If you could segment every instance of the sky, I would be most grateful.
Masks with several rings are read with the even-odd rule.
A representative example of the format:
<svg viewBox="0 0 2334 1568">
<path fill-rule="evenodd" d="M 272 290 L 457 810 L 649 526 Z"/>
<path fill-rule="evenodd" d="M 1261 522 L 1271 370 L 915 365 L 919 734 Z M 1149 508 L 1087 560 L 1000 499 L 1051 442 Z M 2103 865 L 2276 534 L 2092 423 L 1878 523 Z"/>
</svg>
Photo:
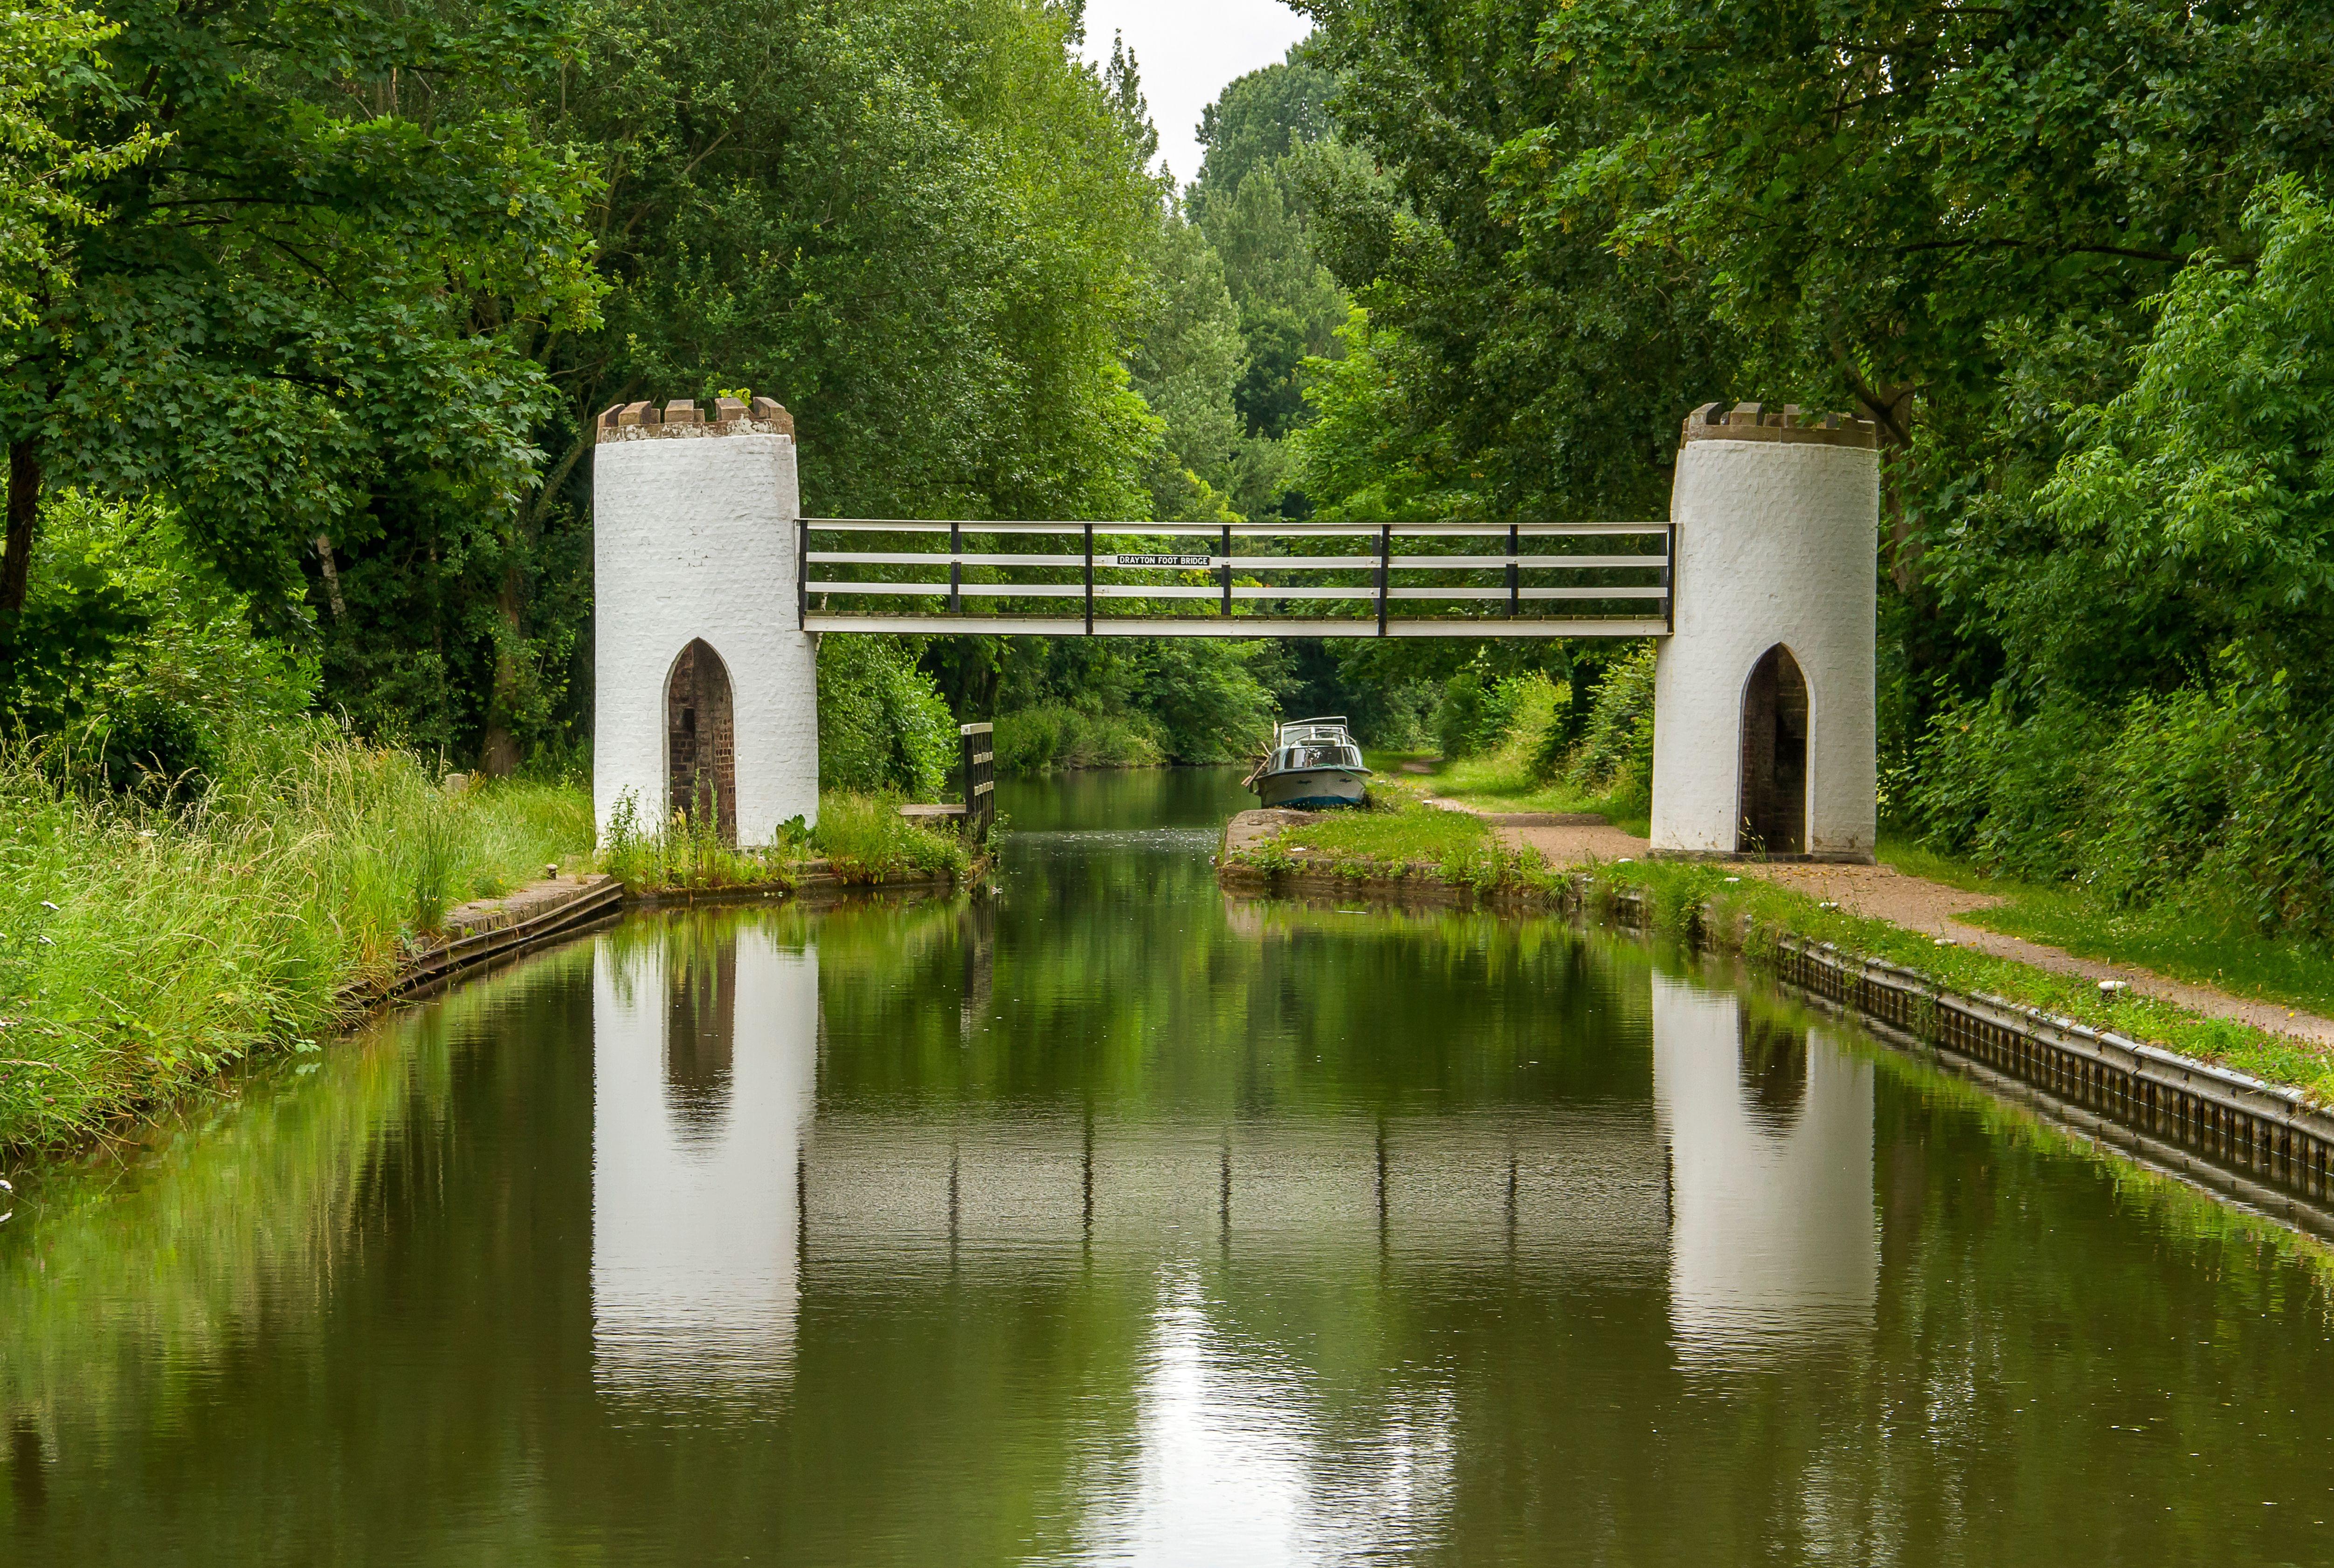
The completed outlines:
<svg viewBox="0 0 2334 1568">
<path fill-rule="evenodd" d="M 1099 64 L 1109 59 L 1114 34 L 1123 34 L 1136 56 L 1141 83 L 1160 135 L 1160 160 L 1185 185 L 1197 174 L 1201 157 L 1195 130 L 1201 112 L 1234 78 L 1282 59 L 1289 46 L 1310 32 L 1311 21 L 1274 0 L 1087 0 L 1085 12 L 1086 57 Z"/>
</svg>

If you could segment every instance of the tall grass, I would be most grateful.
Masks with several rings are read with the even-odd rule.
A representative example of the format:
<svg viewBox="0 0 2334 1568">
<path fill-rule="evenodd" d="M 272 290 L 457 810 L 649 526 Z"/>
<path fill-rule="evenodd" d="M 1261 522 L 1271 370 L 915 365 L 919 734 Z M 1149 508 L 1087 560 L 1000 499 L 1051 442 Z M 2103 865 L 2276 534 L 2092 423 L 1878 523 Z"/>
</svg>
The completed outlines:
<svg viewBox="0 0 2334 1568">
<path fill-rule="evenodd" d="M 573 788 L 504 781 L 449 798 L 417 757 L 301 731 L 265 737 L 190 803 L 158 804 L 81 788 L 58 752 L 0 746 L 0 1147 L 46 1144 L 77 1136 L 121 1113 L 160 1100 L 256 1050 L 305 1041 L 344 1020 L 343 987 L 387 978 L 454 901 L 506 892 L 555 862 L 581 862 L 592 844 L 589 801 Z"/>
<path fill-rule="evenodd" d="M 635 894 L 795 886 L 806 856 L 824 856 L 845 882 L 870 884 L 968 873 L 971 857 L 960 836 L 949 828 L 931 829 L 900 815 L 897 793 L 869 794 L 833 790 L 821 794 L 819 825 L 806 831 L 796 818 L 769 849 L 741 849 L 722 843 L 709 829 L 677 821 L 651 832 L 630 798 L 618 803 L 598 862 Z"/>
</svg>

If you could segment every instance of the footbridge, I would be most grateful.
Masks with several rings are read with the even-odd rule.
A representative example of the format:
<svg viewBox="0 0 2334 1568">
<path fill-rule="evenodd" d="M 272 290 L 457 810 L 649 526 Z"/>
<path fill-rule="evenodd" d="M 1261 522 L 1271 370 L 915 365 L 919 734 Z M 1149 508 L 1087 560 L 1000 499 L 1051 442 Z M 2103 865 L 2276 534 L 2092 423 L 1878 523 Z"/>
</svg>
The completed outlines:
<svg viewBox="0 0 2334 1568">
<path fill-rule="evenodd" d="M 643 827 L 701 817 L 741 844 L 769 843 L 790 818 L 817 816 L 817 639 L 824 634 L 1402 638 L 1649 638 L 1657 643 L 1652 839 L 1657 853 L 1870 860 L 1875 840 L 1877 441 L 1869 420 L 1746 403 L 1701 407 L 1683 421 L 1669 518 L 1659 521 L 1450 520 L 1281 526 L 1118 521 L 836 518 L 802 515 L 794 418 L 772 399 L 619 405 L 602 413 L 595 428 L 595 807 L 603 833 L 625 814 Z"/>
</svg>

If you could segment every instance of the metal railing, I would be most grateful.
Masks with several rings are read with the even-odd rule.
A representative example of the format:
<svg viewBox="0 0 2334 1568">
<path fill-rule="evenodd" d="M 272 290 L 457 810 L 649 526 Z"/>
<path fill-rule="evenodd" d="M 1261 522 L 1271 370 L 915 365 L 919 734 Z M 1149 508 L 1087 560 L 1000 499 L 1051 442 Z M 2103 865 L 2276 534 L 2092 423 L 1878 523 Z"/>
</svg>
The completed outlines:
<svg viewBox="0 0 2334 1568">
<path fill-rule="evenodd" d="M 1548 637 L 1666 635 L 1673 627 L 1673 525 L 1665 523 L 1257 525 L 1135 523 L 992 522 L 809 518 L 797 524 L 798 619 L 804 630 L 963 632 L 1070 635 Z M 1183 543 L 1197 536 L 1211 546 L 1195 551 Z"/>
</svg>

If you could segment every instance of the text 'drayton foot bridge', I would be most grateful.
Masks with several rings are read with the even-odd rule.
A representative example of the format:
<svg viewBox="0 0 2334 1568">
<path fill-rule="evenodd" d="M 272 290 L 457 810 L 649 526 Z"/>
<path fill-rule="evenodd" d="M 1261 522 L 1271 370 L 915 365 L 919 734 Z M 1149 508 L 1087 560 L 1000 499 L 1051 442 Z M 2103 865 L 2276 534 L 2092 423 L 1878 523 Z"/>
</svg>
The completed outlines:
<svg viewBox="0 0 2334 1568">
<path fill-rule="evenodd" d="M 797 524 L 798 619 L 804 631 L 1252 637 L 1644 637 L 1673 631 L 1671 524 L 1425 524 L 1282 526 L 1140 523 L 957 522 L 807 518 Z"/>
</svg>

